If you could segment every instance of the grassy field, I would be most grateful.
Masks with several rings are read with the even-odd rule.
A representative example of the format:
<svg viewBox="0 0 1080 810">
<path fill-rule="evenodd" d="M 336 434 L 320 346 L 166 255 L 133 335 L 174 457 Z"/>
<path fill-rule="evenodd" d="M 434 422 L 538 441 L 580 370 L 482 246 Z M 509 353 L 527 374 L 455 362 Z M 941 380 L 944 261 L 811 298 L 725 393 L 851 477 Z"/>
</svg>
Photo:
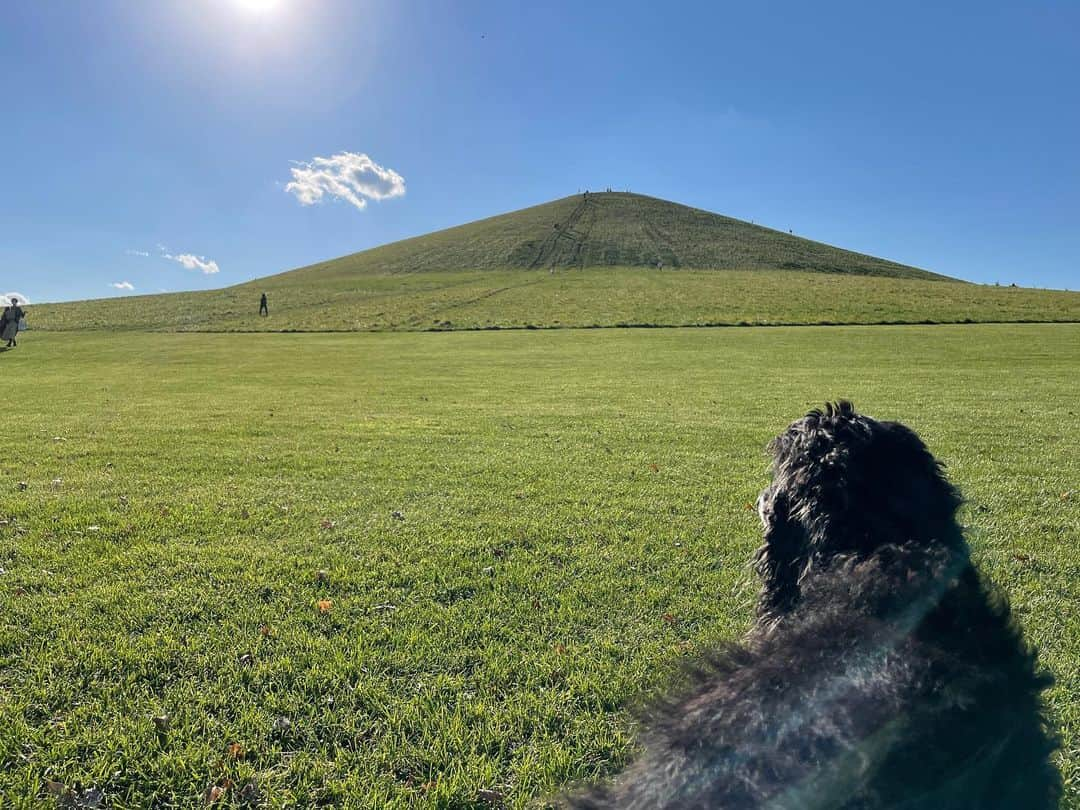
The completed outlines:
<svg viewBox="0 0 1080 810">
<path fill-rule="evenodd" d="M 775 270 L 667 270 L 605 267 L 580 270 L 483 270 L 403 273 L 284 274 L 246 285 L 208 292 L 129 297 L 32 307 L 28 318 L 34 328 L 53 330 L 113 329 L 118 330 L 268 331 L 460 330 L 465 329 L 639 325 L 696 325 L 1030 321 L 1080 321 L 1080 292 L 1051 291 L 876 276 Z M 258 318 L 259 293 L 265 290 L 269 295 L 271 317 Z"/>
<path fill-rule="evenodd" d="M 963 515 L 979 563 L 1010 592 L 1029 636 L 1058 679 L 1050 701 L 1065 738 L 1061 759 L 1072 807 L 1080 807 L 1080 325 L 947 326 L 316 335 L 29 333 L 2 358 L 8 403 L 0 438 L 0 807 L 47 806 L 69 786 L 103 791 L 112 808 L 193 807 L 209 797 L 231 805 L 463 808 L 486 805 L 519 807 L 572 781 L 610 771 L 634 752 L 626 704 L 659 683 L 681 656 L 747 629 L 756 587 L 746 563 L 760 536 L 750 504 L 766 479 L 765 441 L 814 404 L 846 396 L 870 414 L 906 421 L 921 433 L 969 499 Z"/>
</svg>

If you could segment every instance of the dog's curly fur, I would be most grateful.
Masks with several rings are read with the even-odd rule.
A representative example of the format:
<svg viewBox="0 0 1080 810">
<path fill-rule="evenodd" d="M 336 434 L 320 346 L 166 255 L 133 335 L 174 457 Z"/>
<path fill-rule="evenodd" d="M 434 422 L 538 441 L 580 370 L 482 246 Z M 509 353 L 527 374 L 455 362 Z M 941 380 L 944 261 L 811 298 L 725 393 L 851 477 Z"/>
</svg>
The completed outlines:
<svg viewBox="0 0 1080 810">
<path fill-rule="evenodd" d="M 763 584 L 755 626 L 742 644 L 723 647 L 688 671 L 674 696 L 655 705 L 644 719 L 644 755 L 613 783 L 567 799 L 575 808 L 715 808 L 854 809 L 1056 808 L 1062 786 L 1051 759 L 1057 742 L 1044 717 L 1041 694 L 1051 682 L 1022 638 L 1003 595 L 976 572 L 955 513 L 962 500 L 920 438 L 904 425 L 868 418 L 843 401 L 798 420 L 771 443 L 772 481 L 758 499 L 765 539 L 754 560 Z"/>
</svg>

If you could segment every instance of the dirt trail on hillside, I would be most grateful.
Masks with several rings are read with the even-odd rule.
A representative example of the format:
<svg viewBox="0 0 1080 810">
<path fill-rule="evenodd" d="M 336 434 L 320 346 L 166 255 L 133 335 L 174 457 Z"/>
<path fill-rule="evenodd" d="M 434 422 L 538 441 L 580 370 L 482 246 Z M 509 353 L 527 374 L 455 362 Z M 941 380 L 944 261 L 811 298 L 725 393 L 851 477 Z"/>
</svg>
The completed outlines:
<svg viewBox="0 0 1080 810">
<path fill-rule="evenodd" d="M 572 211 L 565 221 L 555 223 L 551 233 L 541 242 L 536 255 L 529 265 L 530 269 L 568 265 L 583 266 L 582 251 L 587 240 L 595 217 L 595 208 L 600 204 L 591 198 L 584 198 Z M 560 258 L 567 259 L 560 263 Z"/>
</svg>

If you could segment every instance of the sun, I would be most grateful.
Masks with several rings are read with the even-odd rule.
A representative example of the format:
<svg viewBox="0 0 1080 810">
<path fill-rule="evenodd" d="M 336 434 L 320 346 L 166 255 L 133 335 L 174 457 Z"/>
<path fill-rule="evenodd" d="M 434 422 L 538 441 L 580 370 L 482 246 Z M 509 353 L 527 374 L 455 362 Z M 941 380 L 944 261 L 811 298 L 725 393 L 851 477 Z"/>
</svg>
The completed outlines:
<svg viewBox="0 0 1080 810">
<path fill-rule="evenodd" d="M 268 14 L 276 11 L 281 4 L 281 0 L 232 0 L 236 7 L 244 11 L 256 14 Z"/>
</svg>

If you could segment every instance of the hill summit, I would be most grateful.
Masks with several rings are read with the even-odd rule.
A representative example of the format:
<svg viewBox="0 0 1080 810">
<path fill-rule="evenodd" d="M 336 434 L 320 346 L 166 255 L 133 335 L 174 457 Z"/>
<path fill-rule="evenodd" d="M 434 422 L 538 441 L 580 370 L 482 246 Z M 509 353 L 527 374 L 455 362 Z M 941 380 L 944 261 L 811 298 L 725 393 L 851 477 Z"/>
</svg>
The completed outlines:
<svg viewBox="0 0 1080 810">
<path fill-rule="evenodd" d="M 621 192 L 581 194 L 383 246 L 294 271 L 315 283 L 320 275 L 362 272 L 388 273 L 517 268 L 526 269 L 580 268 L 614 266 L 662 268 L 788 270 L 927 279 L 947 279 L 937 274 L 860 253 L 856 253 L 725 216 L 647 196 Z"/>
</svg>

